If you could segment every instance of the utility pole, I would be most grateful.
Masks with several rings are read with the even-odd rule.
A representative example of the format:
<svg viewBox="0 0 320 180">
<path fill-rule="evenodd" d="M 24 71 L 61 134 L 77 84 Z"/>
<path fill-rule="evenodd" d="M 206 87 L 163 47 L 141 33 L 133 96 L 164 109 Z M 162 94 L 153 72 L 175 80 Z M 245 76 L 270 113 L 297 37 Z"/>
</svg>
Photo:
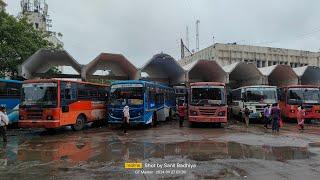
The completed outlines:
<svg viewBox="0 0 320 180">
<path fill-rule="evenodd" d="M 197 20 L 196 23 L 196 50 L 198 53 L 199 49 L 199 28 L 200 20 Z"/>
<path fill-rule="evenodd" d="M 186 45 L 188 49 L 190 49 L 189 44 L 190 46 L 189 42 L 190 44 L 189 39 L 189 29 L 187 25 L 186 28 Z"/>
</svg>

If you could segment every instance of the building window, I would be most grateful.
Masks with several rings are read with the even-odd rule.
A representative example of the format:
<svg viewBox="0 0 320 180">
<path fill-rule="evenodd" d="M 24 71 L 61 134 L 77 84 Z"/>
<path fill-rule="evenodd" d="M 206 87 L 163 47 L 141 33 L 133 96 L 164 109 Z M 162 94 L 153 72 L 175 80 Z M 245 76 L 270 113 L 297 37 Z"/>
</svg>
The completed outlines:
<svg viewBox="0 0 320 180">
<path fill-rule="evenodd" d="M 37 23 L 35 23 L 35 28 L 38 29 L 39 28 L 39 24 Z"/>
<path fill-rule="evenodd" d="M 259 69 L 261 66 L 261 61 L 259 60 L 257 60 L 256 64 Z"/>
<path fill-rule="evenodd" d="M 277 61 L 273 61 L 273 65 L 277 65 Z"/>
<path fill-rule="evenodd" d="M 265 67 L 266 65 L 266 61 L 262 61 L 262 67 Z"/>
<path fill-rule="evenodd" d="M 268 66 L 271 66 L 272 65 L 272 61 L 268 61 Z"/>
</svg>

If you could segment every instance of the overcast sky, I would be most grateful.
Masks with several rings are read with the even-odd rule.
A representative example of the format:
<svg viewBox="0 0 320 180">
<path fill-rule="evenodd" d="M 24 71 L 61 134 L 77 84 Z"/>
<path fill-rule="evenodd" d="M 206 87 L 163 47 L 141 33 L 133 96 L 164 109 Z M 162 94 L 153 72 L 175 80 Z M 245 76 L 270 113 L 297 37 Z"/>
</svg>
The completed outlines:
<svg viewBox="0 0 320 180">
<path fill-rule="evenodd" d="M 141 66 L 155 54 L 162 52 L 169 54 L 178 60 L 180 56 L 180 38 L 186 39 L 186 26 L 189 26 L 190 36 L 190 49 L 195 49 L 195 20 L 200 19 L 200 49 L 212 45 L 214 36 L 216 42 L 224 43 L 235 42 L 246 44 L 318 51 L 320 47 L 320 0 L 314 0 L 47 0 L 49 7 L 49 13 L 53 21 L 53 31 L 62 32 L 63 36 L 64 48 L 77 60 L 82 64 L 86 64 L 102 52 L 113 53 L 121 53 L 137 66 Z M 20 10 L 20 0 L 7 0 L 8 5 L 7 10 L 11 15 L 17 15 Z"/>
</svg>

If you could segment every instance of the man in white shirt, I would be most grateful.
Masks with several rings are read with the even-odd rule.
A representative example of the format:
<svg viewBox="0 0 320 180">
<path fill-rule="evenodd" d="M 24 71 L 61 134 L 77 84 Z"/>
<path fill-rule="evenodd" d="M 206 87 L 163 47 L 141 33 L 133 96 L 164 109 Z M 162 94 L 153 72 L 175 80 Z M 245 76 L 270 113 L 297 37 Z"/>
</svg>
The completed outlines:
<svg viewBox="0 0 320 180">
<path fill-rule="evenodd" d="M 0 106 L 0 134 L 3 138 L 3 142 L 7 142 L 6 127 L 9 123 L 8 117 L 6 113 L 6 109 L 5 106 Z"/>
<path fill-rule="evenodd" d="M 129 125 L 130 114 L 129 111 L 129 106 L 126 105 L 123 109 L 123 129 L 125 134 L 127 134 L 127 129 Z"/>
</svg>

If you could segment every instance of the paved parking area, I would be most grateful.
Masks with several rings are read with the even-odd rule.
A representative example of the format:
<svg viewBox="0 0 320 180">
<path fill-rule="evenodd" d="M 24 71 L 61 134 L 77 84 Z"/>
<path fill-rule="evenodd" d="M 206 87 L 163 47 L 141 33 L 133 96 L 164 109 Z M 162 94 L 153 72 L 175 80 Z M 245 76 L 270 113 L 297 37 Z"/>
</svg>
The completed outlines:
<svg viewBox="0 0 320 180">
<path fill-rule="evenodd" d="M 172 121 L 163 123 L 155 128 L 132 128 L 126 136 L 118 127 L 111 127 L 89 128 L 80 132 L 75 132 L 67 128 L 61 129 L 52 134 L 41 129 L 33 130 L 9 130 L 9 141 L 6 146 L 0 141 L 0 171 L 1 179 L 13 179 L 17 178 L 32 179 L 36 177 L 40 179 L 163 179 L 263 179 L 320 179 L 320 127 L 316 125 L 307 125 L 305 132 L 298 132 L 295 124 L 286 124 L 279 134 L 272 134 L 270 130 L 264 129 L 262 124 L 251 125 L 248 129 L 239 123 L 231 123 L 222 128 L 217 128 L 205 125 L 194 128 L 184 127 L 179 129 L 178 122 Z M 142 162 L 143 169 L 124 169 L 124 162 Z"/>
</svg>

